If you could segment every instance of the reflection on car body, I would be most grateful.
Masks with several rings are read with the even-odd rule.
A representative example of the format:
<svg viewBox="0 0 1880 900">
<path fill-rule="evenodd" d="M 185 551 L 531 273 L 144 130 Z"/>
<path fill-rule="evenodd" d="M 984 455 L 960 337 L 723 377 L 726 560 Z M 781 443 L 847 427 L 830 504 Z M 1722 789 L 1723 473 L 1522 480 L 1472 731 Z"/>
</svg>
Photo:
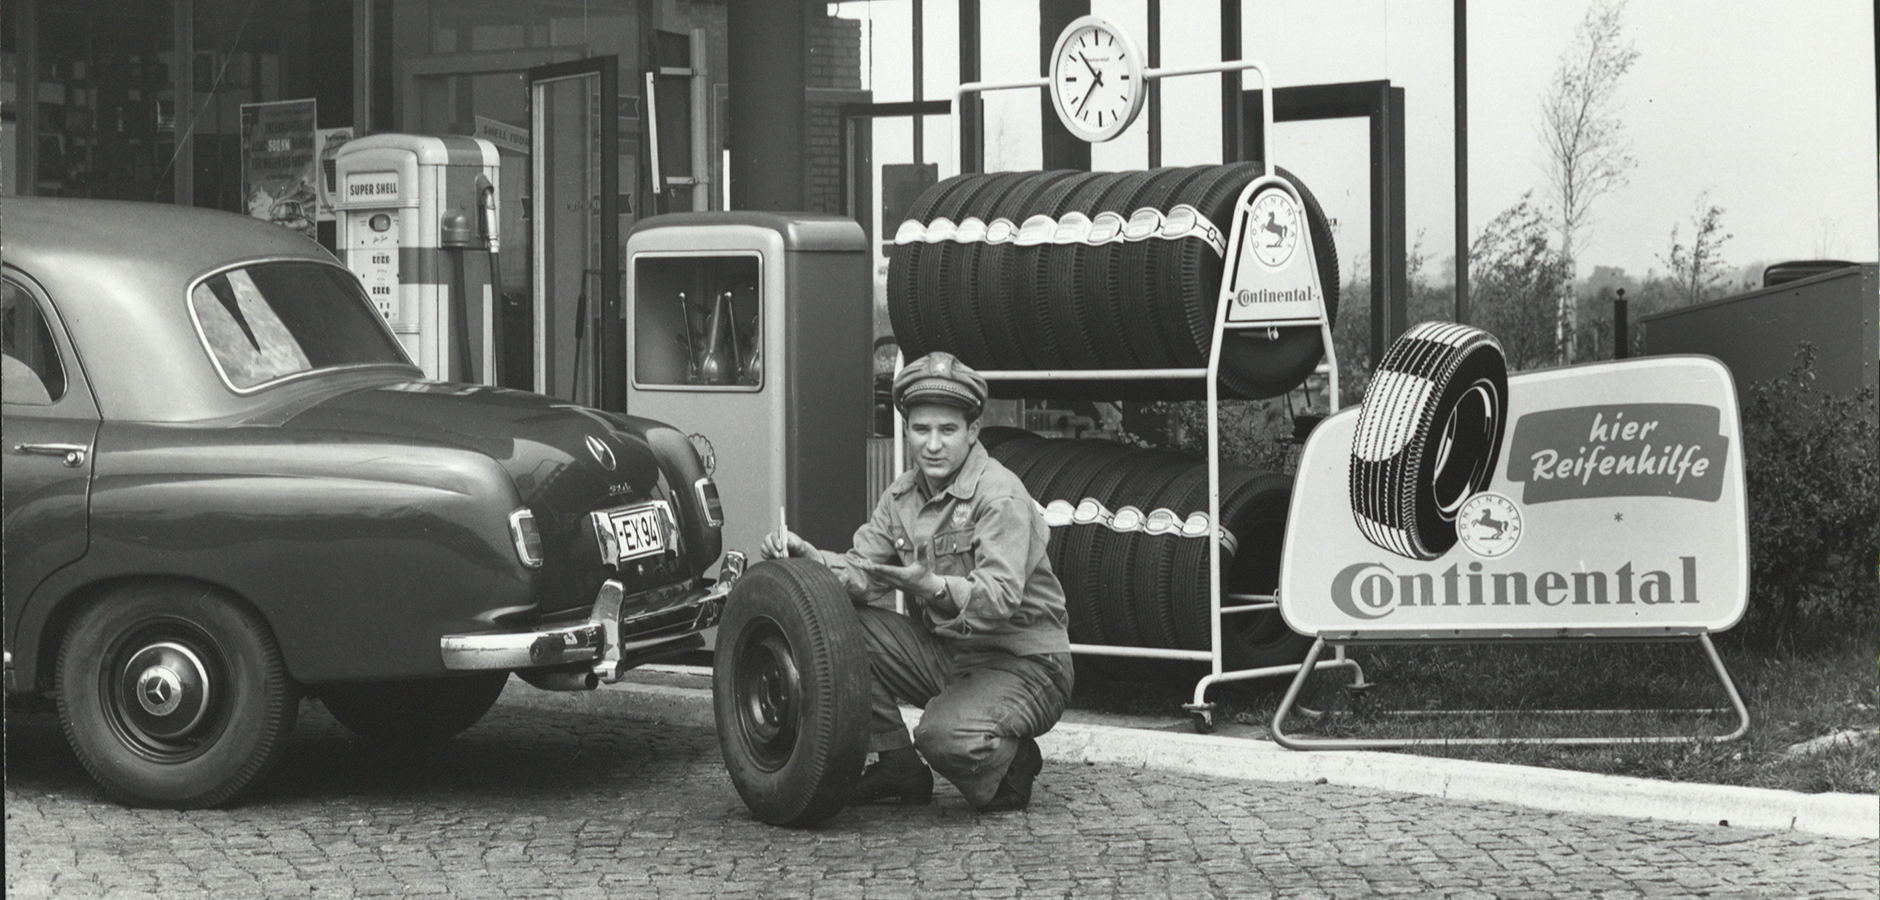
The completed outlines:
<svg viewBox="0 0 1880 900">
<path fill-rule="evenodd" d="M 470 726 L 492 705 L 511 670 L 538 686 L 588 688 L 638 663 L 698 646 L 720 612 L 730 578 L 706 578 L 721 554 L 717 492 L 685 434 L 663 424 L 512 390 L 423 380 L 350 273 L 314 243 L 274 225 L 226 213 L 152 204 L 8 198 L 4 244 L 4 492 L 6 689 L 10 700 L 54 699 L 78 757 L 114 799 L 137 804 L 201 807 L 239 798 L 277 761 L 300 694 L 318 696 L 345 725 L 370 738 L 410 742 L 440 739 Z"/>
</svg>

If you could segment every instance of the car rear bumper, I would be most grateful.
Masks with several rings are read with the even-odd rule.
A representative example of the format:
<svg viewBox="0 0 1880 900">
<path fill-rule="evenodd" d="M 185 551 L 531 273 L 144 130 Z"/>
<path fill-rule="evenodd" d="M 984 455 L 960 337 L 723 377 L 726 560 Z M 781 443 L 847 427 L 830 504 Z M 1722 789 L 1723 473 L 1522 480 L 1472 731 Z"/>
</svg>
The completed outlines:
<svg viewBox="0 0 1880 900">
<path fill-rule="evenodd" d="M 519 670 L 589 663 L 598 681 L 612 682 L 638 663 L 702 644 L 698 635 L 719 622 L 727 595 L 743 567 L 743 554 L 731 551 L 720 568 L 724 576 L 709 585 L 688 588 L 680 584 L 627 597 L 617 579 L 604 582 L 587 620 L 521 631 L 446 635 L 440 638 L 440 650 L 445 668 L 458 671 Z"/>
</svg>

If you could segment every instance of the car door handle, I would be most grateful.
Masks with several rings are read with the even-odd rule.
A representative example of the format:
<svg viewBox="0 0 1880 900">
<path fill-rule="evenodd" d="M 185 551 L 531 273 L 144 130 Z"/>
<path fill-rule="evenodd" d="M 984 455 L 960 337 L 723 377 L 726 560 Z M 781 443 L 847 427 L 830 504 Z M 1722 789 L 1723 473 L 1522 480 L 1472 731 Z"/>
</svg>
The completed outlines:
<svg viewBox="0 0 1880 900">
<path fill-rule="evenodd" d="M 43 444 L 20 444 L 15 446 L 14 451 L 27 454 L 62 457 L 65 466 L 76 468 L 84 464 L 89 448 L 84 445 L 57 443 L 47 443 Z"/>
</svg>

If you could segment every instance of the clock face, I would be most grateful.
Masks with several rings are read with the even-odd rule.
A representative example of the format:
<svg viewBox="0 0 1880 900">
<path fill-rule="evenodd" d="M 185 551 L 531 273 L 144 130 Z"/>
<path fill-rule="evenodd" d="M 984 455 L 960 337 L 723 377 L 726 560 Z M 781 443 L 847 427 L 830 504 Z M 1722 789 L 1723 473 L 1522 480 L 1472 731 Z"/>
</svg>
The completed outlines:
<svg viewBox="0 0 1880 900">
<path fill-rule="evenodd" d="M 1067 130 L 1089 142 L 1105 141 L 1122 132 L 1140 113 L 1146 91 L 1142 58 L 1126 34 L 1107 21 L 1092 15 L 1074 20 L 1059 37 L 1051 59 L 1050 89 L 1054 108 Z"/>
</svg>

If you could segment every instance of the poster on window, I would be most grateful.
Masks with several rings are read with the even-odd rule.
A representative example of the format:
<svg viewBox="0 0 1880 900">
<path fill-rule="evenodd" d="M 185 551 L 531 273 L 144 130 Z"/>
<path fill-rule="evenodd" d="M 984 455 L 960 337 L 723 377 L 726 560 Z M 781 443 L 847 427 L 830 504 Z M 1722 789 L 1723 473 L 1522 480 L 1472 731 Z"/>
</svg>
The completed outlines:
<svg viewBox="0 0 1880 900">
<path fill-rule="evenodd" d="M 310 238 L 315 237 L 318 200 L 318 149 L 316 139 L 316 100 L 304 99 L 241 105 L 242 164 L 242 192 L 249 215 L 290 228 Z"/>
</svg>

